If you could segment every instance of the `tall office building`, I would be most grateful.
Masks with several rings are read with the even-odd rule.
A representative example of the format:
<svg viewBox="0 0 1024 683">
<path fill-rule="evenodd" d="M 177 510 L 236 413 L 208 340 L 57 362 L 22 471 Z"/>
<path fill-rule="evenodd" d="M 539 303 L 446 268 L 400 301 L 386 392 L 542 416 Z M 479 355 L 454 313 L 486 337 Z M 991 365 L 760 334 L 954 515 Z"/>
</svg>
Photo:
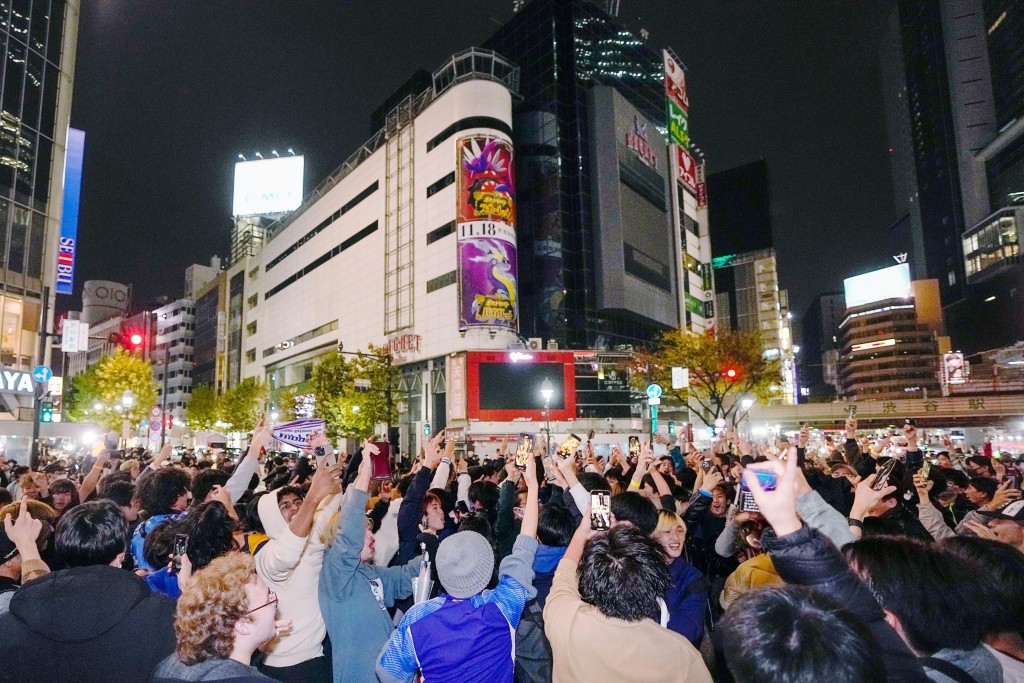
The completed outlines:
<svg viewBox="0 0 1024 683">
<path fill-rule="evenodd" d="M 3 76 L 0 95 L 0 313 L 0 362 L 4 367 L 26 369 L 47 358 L 39 358 L 40 308 L 45 287 L 52 297 L 48 325 L 52 325 L 52 298 L 55 293 L 63 203 L 63 186 L 79 15 L 79 1 L 46 0 L 25 0 L 0 3 L 0 29 Z M 65 257 L 73 265 L 74 247 L 73 238 Z"/>
<path fill-rule="evenodd" d="M 1009 345 L 1024 338 L 1024 269 L 1019 256 L 1019 220 L 1012 208 L 1024 202 L 1024 56 L 1024 10 L 1013 0 L 900 0 L 880 52 L 897 207 L 893 232 L 894 249 L 907 253 L 915 279 L 935 278 L 939 281 L 945 320 L 956 348 L 971 353 Z"/>
<path fill-rule="evenodd" d="M 790 312 L 787 291 L 779 288 L 775 253 L 772 248 L 715 258 L 716 309 L 720 328 L 760 334 L 766 356 L 780 358 L 782 362 L 783 385 L 779 387 L 777 402 L 790 405 L 796 403 L 796 371 Z M 712 195 L 710 201 L 715 201 Z"/>
<path fill-rule="evenodd" d="M 714 328 L 713 293 L 703 163 L 690 147 L 688 124 L 689 103 L 683 69 L 678 59 L 650 47 L 596 4 L 579 0 L 531 0 L 485 44 L 521 67 L 521 98 L 513 105 L 513 138 L 520 151 L 516 167 L 523 229 L 520 235 L 522 336 L 550 339 L 567 348 L 607 348 L 652 339 L 660 330 L 681 327 L 700 333 Z M 677 78 L 678 88 L 666 87 L 666 68 Z"/>
<path fill-rule="evenodd" d="M 773 248 L 773 240 L 769 179 L 767 162 L 762 159 L 708 175 L 709 215 L 713 232 L 711 243 L 713 258 Z"/>
<path fill-rule="evenodd" d="M 801 403 L 831 400 L 836 396 L 840 387 L 838 375 L 838 350 L 841 346 L 841 335 L 840 326 L 845 316 L 846 307 L 843 292 L 836 292 L 817 295 L 801 320 L 800 351 L 797 357 L 800 381 L 799 394 Z"/>
</svg>

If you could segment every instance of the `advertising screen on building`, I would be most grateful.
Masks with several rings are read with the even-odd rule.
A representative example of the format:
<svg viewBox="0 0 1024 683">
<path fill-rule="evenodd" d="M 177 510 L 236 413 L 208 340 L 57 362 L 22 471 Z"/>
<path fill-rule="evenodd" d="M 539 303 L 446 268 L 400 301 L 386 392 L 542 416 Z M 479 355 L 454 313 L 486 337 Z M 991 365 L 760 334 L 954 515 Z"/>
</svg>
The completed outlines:
<svg viewBox="0 0 1024 683">
<path fill-rule="evenodd" d="M 502 327 L 518 331 L 518 289 L 515 223 L 515 192 L 512 144 L 505 140 L 491 135 L 476 135 L 458 139 L 457 235 L 460 330 L 475 327 Z"/>
<path fill-rule="evenodd" d="M 235 166 L 235 173 L 233 199 L 233 215 L 237 217 L 280 213 L 293 210 L 300 205 L 303 197 L 304 163 L 304 156 L 289 156 L 260 160 L 239 162 Z"/>
<path fill-rule="evenodd" d="M 850 308 L 888 299 L 901 298 L 906 299 L 912 297 L 911 279 L 909 265 L 905 263 L 845 279 L 844 284 L 846 307 Z"/>
<path fill-rule="evenodd" d="M 75 262 L 77 247 L 77 233 L 84 154 L 84 146 L 85 132 L 69 127 L 64 174 L 64 195 L 57 263 L 55 294 L 72 294 Z"/>
<path fill-rule="evenodd" d="M 472 421 L 542 421 L 548 417 L 541 389 L 546 387 L 552 390 L 549 406 L 551 421 L 576 418 L 576 385 L 574 356 L 572 352 L 522 351 L 505 352 L 469 352 L 466 357 L 467 418 Z"/>
<path fill-rule="evenodd" d="M 669 98 L 685 111 L 689 110 L 689 102 L 684 70 L 681 64 L 680 65 L 668 50 L 663 51 L 664 62 L 666 93 Z"/>
</svg>

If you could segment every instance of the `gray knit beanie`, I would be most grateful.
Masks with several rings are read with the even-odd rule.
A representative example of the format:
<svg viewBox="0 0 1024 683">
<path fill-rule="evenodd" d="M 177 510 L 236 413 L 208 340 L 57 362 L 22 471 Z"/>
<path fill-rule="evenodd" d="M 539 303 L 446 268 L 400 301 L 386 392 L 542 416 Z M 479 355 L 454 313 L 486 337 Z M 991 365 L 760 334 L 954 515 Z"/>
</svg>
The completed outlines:
<svg viewBox="0 0 1024 683">
<path fill-rule="evenodd" d="M 495 558 L 493 548 L 481 534 L 471 531 L 461 531 L 450 536 L 440 543 L 435 558 L 437 573 L 441 583 L 446 592 L 453 597 L 461 599 L 470 598 L 485 589 L 492 576 Z"/>
</svg>

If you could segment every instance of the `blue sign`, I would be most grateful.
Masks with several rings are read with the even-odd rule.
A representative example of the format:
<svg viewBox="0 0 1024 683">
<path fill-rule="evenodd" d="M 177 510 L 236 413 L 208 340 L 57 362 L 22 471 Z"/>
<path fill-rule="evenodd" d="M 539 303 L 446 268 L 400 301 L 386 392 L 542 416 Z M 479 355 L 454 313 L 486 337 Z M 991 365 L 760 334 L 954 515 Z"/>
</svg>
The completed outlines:
<svg viewBox="0 0 1024 683">
<path fill-rule="evenodd" d="M 32 377 L 39 383 L 47 382 L 54 376 L 52 371 L 48 366 L 40 365 L 34 368 L 32 372 Z"/>
<path fill-rule="evenodd" d="M 647 387 L 646 392 L 647 396 L 652 399 L 656 399 L 661 397 L 663 392 L 662 388 L 659 384 L 653 383 Z"/>
<path fill-rule="evenodd" d="M 85 132 L 70 127 L 68 133 L 64 180 L 64 196 L 59 246 L 57 256 L 57 267 L 55 293 L 60 294 L 72 294 L 77 241 L 77 234 L 84 152 Z"/>
</svg>

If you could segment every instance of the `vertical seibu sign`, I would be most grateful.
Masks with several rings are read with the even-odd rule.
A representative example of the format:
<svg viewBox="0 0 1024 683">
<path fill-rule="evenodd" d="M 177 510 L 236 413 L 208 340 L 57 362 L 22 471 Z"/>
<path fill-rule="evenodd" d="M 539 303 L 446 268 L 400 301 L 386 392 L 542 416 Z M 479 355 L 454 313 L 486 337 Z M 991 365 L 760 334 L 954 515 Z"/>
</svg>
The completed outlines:
<svg viewBox="0 0 1024 683">
<path fill-rule="evenodd" d="M 64 194 L 59 244 L 57 256 L 55 294 L 72 294 L 75 262 L 77 247 L 77 232 L 80 202 L 82 173 L 83 169 L 85 132 L 69 127 L 66 151 L 64 175 Z"/>
<path fill-rule="evenodd" d="M 512 143 L 495 135 L 479 134 L 460 138 L 457 143 L 457 228 L 459 311 L 460 329 L 479 327 L 499 327 L 519 331 L 518 309 L 517 245 L 515 229 L 515 191 Z"/>
</svg>

